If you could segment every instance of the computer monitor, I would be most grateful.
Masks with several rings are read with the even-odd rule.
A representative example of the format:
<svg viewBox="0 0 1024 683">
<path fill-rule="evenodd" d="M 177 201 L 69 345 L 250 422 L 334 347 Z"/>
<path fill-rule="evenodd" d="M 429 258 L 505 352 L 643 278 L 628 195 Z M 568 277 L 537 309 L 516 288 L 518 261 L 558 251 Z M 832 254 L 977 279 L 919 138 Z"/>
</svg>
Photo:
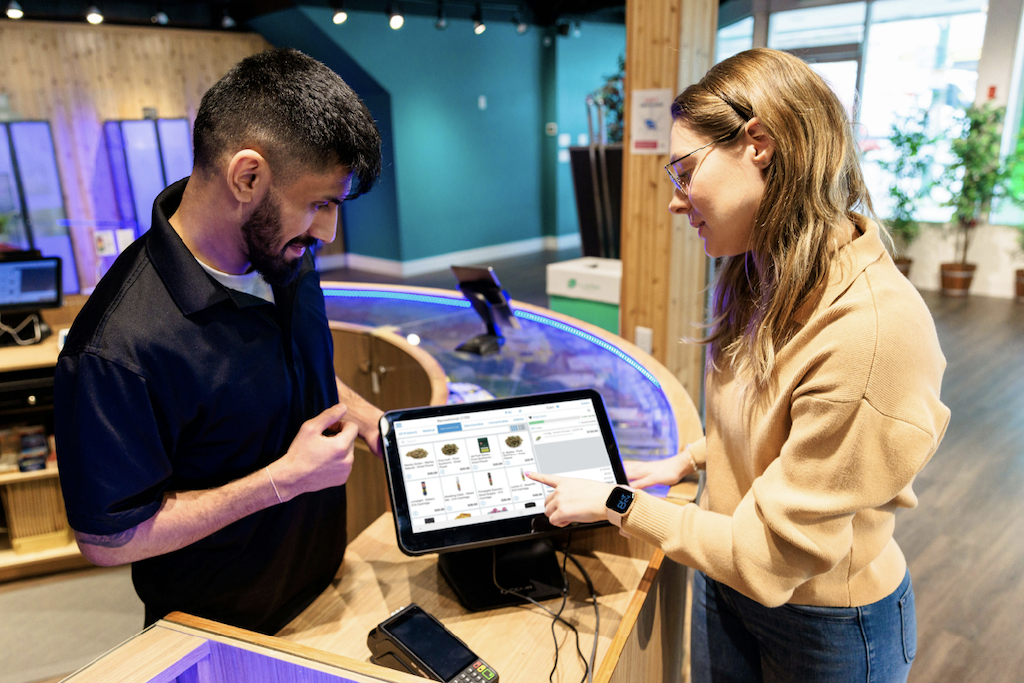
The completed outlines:
<svg viewBox="0 0 1024 683">
<path fill-rule="evenodd" d="M 567 532 L 550 525 L 544 513 L 544 499 L 551 490 L 526 476 L 527 472 L 565 475 L 621 484 L 627 482 L 609 419 L 599 393 L 589 389 L 508 398 L 485 402 L 389 411 L 381 421 L 387 476 L 399 548 L 406 554 L 440 553 L 439 569 L 465 607 L 475 610 L 522 602 L 518 597 L 502 593 L 502 588 L 513 588 L 537 600 L 561 595 L 562 575 L 547 537 Z M 569 529 L 605 526 L 607 522 L 573 526 Z"/>
<path fill-rule="evenodd" d="M 39 315 L 39 309 L 57 308 L 63 305 L 63 298 L 61 261 L 60 257 L 41 257 L 37 251 L 20 252 L 0 252 L 0 345 L 26 345 L 39 342 L 51 332 Z"/>
</svg>

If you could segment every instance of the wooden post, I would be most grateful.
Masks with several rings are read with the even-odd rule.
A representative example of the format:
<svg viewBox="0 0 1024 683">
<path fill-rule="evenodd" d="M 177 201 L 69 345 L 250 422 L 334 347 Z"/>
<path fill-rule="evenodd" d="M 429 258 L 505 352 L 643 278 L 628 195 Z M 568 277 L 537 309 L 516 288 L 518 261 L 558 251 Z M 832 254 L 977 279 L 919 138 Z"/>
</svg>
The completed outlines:
<svg viewBox="0 0 1024 683">
<path fill-rule="evenodd" d="M 667 155 L 630 155 L 630 111 L 632 90 L 665 87 L 677 92 L 696 81 L 712 66 L 718 2 L 707 0 L 627 0 L 627 41 L 621 249 L 623 268 L 620 313 L 621 336 L 634 341 L 636 325 L 653 329 L 653 355 L 674 373 L 699 406 L 703 379 L 703 347 L 679 343 L 682 337 L 698 337 L 702 331 L 693 324 L 703 322 L 707 263 L 702 243 L 684 217 L 673 217 L 667 210 L 674 189 L 662 167 L 669 161 Z"/>
</svg>

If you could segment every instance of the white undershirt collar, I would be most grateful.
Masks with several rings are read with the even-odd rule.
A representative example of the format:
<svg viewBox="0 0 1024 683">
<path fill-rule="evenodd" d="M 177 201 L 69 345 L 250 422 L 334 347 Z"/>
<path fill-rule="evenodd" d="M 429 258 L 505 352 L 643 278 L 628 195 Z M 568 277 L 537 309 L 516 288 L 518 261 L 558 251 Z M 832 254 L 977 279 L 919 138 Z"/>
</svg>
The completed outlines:
<svg viewBox="0 0 1024 683">
<path fill-rule="evenodd" d="M 272 287 L 262 277 L 256 270 L 240 275 L 224 273 L 209 266 L 197 258 L 199 265 L 216 280 L 224 286 L 262 299 L 275 304 L 275 300 Z"/>
</svg>

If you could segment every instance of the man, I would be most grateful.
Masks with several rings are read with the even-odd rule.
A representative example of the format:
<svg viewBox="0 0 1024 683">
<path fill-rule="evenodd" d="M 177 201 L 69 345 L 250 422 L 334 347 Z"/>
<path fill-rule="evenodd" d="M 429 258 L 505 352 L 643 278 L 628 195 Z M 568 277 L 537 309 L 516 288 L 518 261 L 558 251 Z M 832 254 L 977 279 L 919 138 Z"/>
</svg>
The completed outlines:
<svg viewBox="0 0 1024 683">
<path fill-rule="evenodd" d="M 275 633 L 307 606 L 334 578 L 345 549 L 345 488 L 357 433 L 379 454 L 379 411 L 346 388 L 334 375 L 332 345 L 322 293 L 307 250 L 318 242 L 334 240 L 339 204 L 368 190 L 380 172 L 380 138 L 369 111 L 345 83 L 324 65 L 292 49 L 257 54 L 240 62 L 204 95 L 194 127 L 195 166 L 192 176 L 168 187 L 155 201 L 152 228 L 123 253 L 97 287 L 71 329 L 56 369 L 55 404 L 60 471 L 68 517 L 83 555 L 98 565 L 132 564 L 134 586 L 146 607 L 147 625 L 175 609 L 266 633 Z"/>
</svg>

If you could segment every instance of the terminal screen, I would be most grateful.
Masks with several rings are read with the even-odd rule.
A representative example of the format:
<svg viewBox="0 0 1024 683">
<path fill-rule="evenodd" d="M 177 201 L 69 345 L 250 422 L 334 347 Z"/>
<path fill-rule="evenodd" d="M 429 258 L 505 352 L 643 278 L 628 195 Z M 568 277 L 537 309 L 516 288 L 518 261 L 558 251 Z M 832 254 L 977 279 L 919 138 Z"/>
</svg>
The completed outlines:
<svg viewBox="0 0 1024 683">
<path fill-rule="evenodd" d="M 0 305 L 9 307 L 18 306 L 31 307 L 58 301 L 60 297 L 58 274 L 59 262 L 55 259 L 46 259 L 42 260 L 33 260 L 0 262 Z"/>
<path fill-rule="evenodd" d="M 399 421 L 393 424 L 413 534 L 469 525 L 481 522 L 535 515 L 544 511 L 544 499 L 550 489 L 528 478 L 525 473 L 532 471 L 594 480 L 612 484 L 616 482 L 592 399 L 580 399 L 532 406 Z"/>
</svg>

